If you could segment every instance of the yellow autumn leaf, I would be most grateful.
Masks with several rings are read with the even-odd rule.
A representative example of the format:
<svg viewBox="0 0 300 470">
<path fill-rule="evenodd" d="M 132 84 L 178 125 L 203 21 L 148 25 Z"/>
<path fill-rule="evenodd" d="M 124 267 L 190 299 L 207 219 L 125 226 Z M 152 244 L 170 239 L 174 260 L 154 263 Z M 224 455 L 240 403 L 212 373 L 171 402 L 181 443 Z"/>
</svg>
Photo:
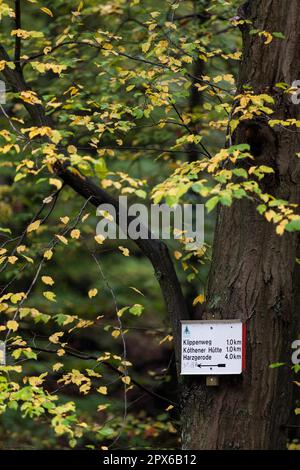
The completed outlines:
<svg viewBox="0 0 300 470">
<path fill-rule="evenodd" d="M 101 378 L 102 376 L 102 375 L 98 373 L 91 369 L 86 369 L 87 375 L 90 377 L 94 377 Z"/>
<path fill-rule="evenodd" d="M 43 255 L 45 259 L 50 260 L 52 258 L 53 254 L 52 250 L 46 250 Z"/>
<path fill-rule="evenodd" d="M 123 308 L 118 310 L 117 315 L 120 319 L 121 318 L 125 312 L 126 311 L 130 308 L 127 306 L 128 307 L 123 307 Z"/>
<path fill-rule="evenodd" d="M 41 385 L 44 381 L 44 379 L 47 374 L 48 373 L 44 373 L 39 376 L 32 376 L 28 378 L 28 381 L 31 386 L 35 387 Z"/>
<path fill-rule="evenodd" d="M 222 81 L 222 76 L 220 75 L 216 76 L 213 78 L 214 83 L 220 83 L 218 82 Z"/>
<path fill-rule="evenodd" d="M 102 386 L 97 389 L 97 390 L 100 394 L 107 395 L 107 388 L 106 386 Z"/>
<path fill-rule="evenodd" d="M 247 105 L 249 101 L 249 98 L 244 96 L 242 96 L 240 100 L 240 106 L 243 108 L 245 108 Z"/>
<path fill-rule="evenodd" d="M 126 375 L 127 376 L 123 376 L 121 380 L 123 380 L 121 381 L 127 385 L 130 385 L 131 381 L 131 380 L 130 376 Z"/>
<path fill-rule="evenodd" d="M 71 235 L 70 233 L 72 239 L 79 239 L 80 235 L 80 230 L 76 229 L 75 229 L 71 231 Z"/>
<path fill-rule="evenodd" d="M 173 409 L 175 407 L 173 405 L 169 405 L 165 410 L 165 411 L 169 411 Z"/>
<path fill-rule="evenodd" d="M 108 408 L 110 406 L 107 404 L 101 404 L 103 405 L 99 405 L 97 409 L 98 412 L 99 410 L 99 412 L 104 410 Z"/>
<path fill-rule="evenodd" d="M 14 320 L 10 320 L 9 322 L 8 320 L 6 327 L 7 325 L 7 329 L 14 331 L 13 332 L 17 331 L 19 326 L 18 322 L 17 322 Z"/>
<path fill-rule="evenodd" d="M 66 217 L 60 217 L 60 221 L 64 224 L 66 225 L 66 223 L 67 225 L 70 219 L 68 216 L 64 216 Z"/>
<path fill-rule="evenodd" d="M 50 178 L 49 180 L 49 184 L 51 184 L 57 188 L 58 189 L 60 189 L 62 186 L 62 182 L 56 178 Z"/>
<path fill-rule="evenodd" d="M 166 335 L 159 343 L 160 345 L 166 342 L 166 341 L 171 342 L 173 340 L 173 336 L 169 335 Z"/>
<path fill-rule="evenodd" d="M 44 293 L 43 291 L 43 296 L 48 300 L 52 302 L 56 302 L 55 298 L 56 296 L 56 294 L 54 292 L 50 291 L 45 291 Z"/>
<path fill-rule="evenodd" d="M 62 332 L 57 332 L 55 333 L 49 337 L 49 341 L 55 344 L 58 344 L 59 342 L 59 338 L 60 338 L 65 334 Z"/>
<path fill-rule="evenodd" d="M 32 264 L 34 263 L 33 259 L 27 256 L 23 255 L 22 255 L 24 259 L 27 259 L 25 260 Z"/>
<path fill-rule="evenodd" d="M 1 60 L 0 63 L 0 71 L 4 70 L 7 62 L 3 60 Z"/>
<path fill-rule="evenodd" d="M 63 363 L 59 363 L 59 362 L 57 363 L 52 366 L 52 370 L 55 372 L 59 370 L 63 367 Z"/>
<path fill-rule="evenodd" d="M 231 84 L 234 84 L 235 82 L 235 80 L 232 74 L 226 74 L 223 76 L 223 80 L 227 81 Z"/>
<path fill-rule="evenodd" d="M 30 224 L 27 228 L 27 233 L 29 233 L 35 231 L 39 228 L 41 221 L 42 220 L 36 220 L 36 221 Z"/>
<path fill-rule="evenodd" d="M 82 384 L 79 388 L 79 392 L 85 395 L 88 394 L 91 388 L 91 385 L 89 383 L 86 383 Z"/>
<path fill-rule="evenodd" d="M 124 256 L 128 257 L 129 255 L 129 251 L 128 249 L 123 247 L 124 246 L 120 246 L 117 248 L 121 251 Z"/>
<path fill-rule="evenodd" d="M 81 220 L 83 222 L 85 222 L 86 219 L 87 221 L 87 219 L 90 215 L 90 213 L 88 213 L 84 215 Z"/>
<path fill-rule="evenodd" d="M 126 91 L 128 92 L 134 89 L 135 87 L 135 85 L 130 85 L 126 87 Z"/>
<path fill-rule="evenodd" d="M 140 290 L 136 288 L 131 286 L 132 287 L 128 287 L 137 293 L 143 296 L 145 295 L 140 291 Z"/>
<path fill-rule="evenodd" d="M 11 295 L 10 300 L 13 304 L 16 304 L 17 303 L 25 297 L 26 297 L 26 294 L 22 292 L 21 292 Z"/>
<path fill-rule="evenodd" d="M 98 292 L 98 291 L 95 287 L 94 289 L 90 289 L 88 293 L 88 295 L 90 299 L 96 296 Z"/>
<path fill-rule="evenodd" d="M 71 154 L 76 154 L 77 152 L 77 148 L 73 145 L 69 145 L 67 148 L 68 153 Z"/>
<path fill-rule="evenodd" d="M 55 235 L 55 237 L 59 239 L 63 244 L 68 245 L 68 240 L 62 235 Z"/>
<path fill-rule="evenodd" d="M 103 244 L 105 240 L 105 237 L 102 235 L 96 235 L 94 238 L 97 243 L 99 244 Z"/>
<path fill-rule="evenodd" d="M 264 32 L 262 33 L 263 35 L 266 39 L 264 43 L 265 44 L 267 45 L 268 44 L 272 42 L 273 38 L 272 34 L 268 33 L 269 32 Z"/>
<path fill-rule="evenodd" d="M 8 262 L 11 264 L 15 264 L 18 259 L 16 256 L 11 256 L 9 257 L 8 258 Z"/>
<path fill-rule="evenodd" d="M 112 337 L 116 338 L 120 336 L 120 331 L 119 329 L 115 329 L 115 331 L 114 329 L 111 335 L 112 335 Z"/>
<path fill-rule="evenodd" d="M 47 14 L 48 16 L 53 17 L 53 13 L 52 12 L 49 8 L 45 7 L 41 7 L 40 10 Z"/>
<path fill-rule="evenodd" d="M 42 103 L 40 99 L 37 96 L 35 92 L 31 91 L 22 91 L 20 94 L 20 96 L 23 101 L 33 105 Z M 17 37 L 21 37 L 23 36 L 19 36 Z"/>
<path fill-rule="evenodd" d="M 203 294 L 201 294 L 199 295 L 195 298 L 193 302 L 193 306 L 194 306 L 199 303 L 202 304 L 205 300 L 205 298 Z"/>
<path fill-rule="evenodd" d="M 285 226 L 288 224 L 288 220 L 287 219 L 283 219 L 276 227 L 276 233 L 281 236 L 282 235 L 283 235 L 285 230 Z"/>
<path fill-rule="evenodd" d="M 130 361 L 124 360 L 120 362 L 122 363 L 121 364 L 127 367 L 131 367 L 132 365 L 132 363 Z M 119 360 L 121 359 L 119 356 Z"/>
<path fill-rule="evenodd" d="M 53 281 L 52 277 L 48 276 L 42 276 L 42 278 L 41 278 L 44 284 L 52 286 L 54 283 L 54 279 Z"/>
</svg>

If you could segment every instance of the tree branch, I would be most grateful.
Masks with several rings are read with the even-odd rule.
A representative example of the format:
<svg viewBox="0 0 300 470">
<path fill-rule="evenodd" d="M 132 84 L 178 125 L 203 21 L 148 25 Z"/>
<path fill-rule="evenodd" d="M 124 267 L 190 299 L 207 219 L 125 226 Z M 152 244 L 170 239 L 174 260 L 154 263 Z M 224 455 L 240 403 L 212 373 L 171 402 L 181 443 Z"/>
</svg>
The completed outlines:
<svg viewBox="0 0 300 470">
<path fill-rule="evenodd" d="M 181 342 L 181 329 L 180 320 L 188 318 L 188 311 L 186 302 L 167 246 L 160 240 L 148 238 L 150 239 L 138 239 L 134 241 L 144 254 L 151 262 L 161 289 L 167 309 L 171 321 L 174 339 L 175 354 L 178 374 L 180 369 L 179 364 L 180 360 Z M 115 208 L 118 218 L 119 207 L 118 203 L 114 198 L 101 188 L 96 185 L 92 180 L 72 171 L 65 162 L 57 162 L 54 169 L 57 175 L 78 194 L 87 199 L 96 207 L 104 203 L 110 204 Z M 5 79 L 12 88 L 17 92 L 25 91 L 30 89 L 19 70 L 13 70 L 6 66 L 2 72 Z M 35 124 L 38 126 L 45 126 L 54 127 L 50 119 L 46 114 L 44 108 L 41 104 L 31 104 L 23 103 Z M 0 60 L 9 61 L 9 57 L 4 48 L 0 45 Z"/>
<path fill-rule="evenodd" d="M 159 400 L 170 404 L 177 408 L 178 405 L 169 399 L 164 397 L 152 390 L 147 388 L 142 384 L 137 381 L 130 376 L 132 385 L 135 385 L 143 391 L 154 398 L 159 399 Z M 66 350 L 66 355 L 77 358 L 83 360 L 93 360 L 97 361 L 98 359 L 97 357 L 89 354 L 82 355 L 70 350 Z M 98 363 L 102 365 L 115 372 L 120 376 L 124 376 L 123 372 L 116 367 L 111 364 L 107 361 L 102 361 Z M 44 348 L 31 346 L 29 347 L 34 351 L 49 354 L 57 354 L 57 350 L 49 350 Z M 7 348 L 8 350 L 21 349 L 27 349 L 22 346 L 14 346 L 12 345 Z"/>
<path fill-rule="evenodd" d="M 64 47 L 68 45 L 87 46 L 100 50 L 104 48 L 97 44 L 90 41 L 76 40 L 69 40 L 52 47 L 50 51 L 46 54 L 48 55 L 59 48 Z M 126 53 L 118 51 L 117 56 L 124 57 L 130 60 L 151 65 L 154 67 L 160 68 L 166 70 L 170 70 L 169 66 L 164 64 L 146 59 L 136 56 L 132 56 Z M 186 75 L 191 79 L 209 86 L 215 91 L 216 89 L 228 93 L 227 89 L 215 84 L 210 83 L 209 81 L 205 80 L 200 77 L 196 77 L 186 71 Z M 22 65 L 25 65 L 31 61 L 46 55 L 45 52 L 40 52 L 22 61 Z"/>
</svg>

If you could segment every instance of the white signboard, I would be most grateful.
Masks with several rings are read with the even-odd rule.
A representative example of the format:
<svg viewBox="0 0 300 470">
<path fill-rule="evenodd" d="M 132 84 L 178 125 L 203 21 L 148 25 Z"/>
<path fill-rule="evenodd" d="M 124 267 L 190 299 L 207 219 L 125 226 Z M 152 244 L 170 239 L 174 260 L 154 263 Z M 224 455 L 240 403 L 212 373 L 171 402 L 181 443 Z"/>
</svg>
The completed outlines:
<svg viewBox="0 0 300 470">
<path fill-rule="evenodd" d="M 181 375 L 217 375 L 240 374 L 244 368 L 245 360 L 245 329 L 243 323 L 239 320 L 219 320 L 199 321 L 182 321 L 181 367 Z"/>
</svg>

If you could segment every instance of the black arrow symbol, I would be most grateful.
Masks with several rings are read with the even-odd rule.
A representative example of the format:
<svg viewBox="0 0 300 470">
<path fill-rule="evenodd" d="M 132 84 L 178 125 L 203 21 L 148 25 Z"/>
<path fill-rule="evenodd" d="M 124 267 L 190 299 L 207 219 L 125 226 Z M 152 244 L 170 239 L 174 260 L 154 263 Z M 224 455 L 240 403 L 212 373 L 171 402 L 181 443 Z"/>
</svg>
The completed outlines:
<svg viewBox="0 0 300 470">
<path fill-rule="evenodd" d="M 201 368 L 202 367 L 226 367 L 226 364 L 214 364 L 216 365 L 212 364 L 198 364 L 197 366 Z"/>
</svg>

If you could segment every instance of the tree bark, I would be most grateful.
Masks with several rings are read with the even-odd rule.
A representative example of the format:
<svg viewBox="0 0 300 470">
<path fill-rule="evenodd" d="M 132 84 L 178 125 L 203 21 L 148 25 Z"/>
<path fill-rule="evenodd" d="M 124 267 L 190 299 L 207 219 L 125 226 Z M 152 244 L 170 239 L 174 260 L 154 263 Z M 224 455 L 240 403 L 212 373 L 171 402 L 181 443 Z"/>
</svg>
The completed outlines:
<svg viewBox="0 0 300 470">
<path fill-rule="evenodd" d="M 300 237 L 296 232 L 280 236 L 276 235 L 274 226 L 258 214 L 254 203 L 244 200 L 235 202 L 230 208 L 219 207 L 211 271 L 209 279 L 206 312 L 216 314 L 224 319 L 241 319 L 247 324 L 247 369 L 241 376 L 222 376 L 218 387 L 206 387 L 202 376 L 186 381 L 182 390 L 183 444 L 184 449 L 284 449 L 287 441 L 286 424 L 292 411 L 292 386 L 289 365 L 273 369 L 268 366 L 274 362 L 285 362 L 290 364 L 292 340 L 296 338 L 298 332 L 297 306 L 295 300 L 300 288 L 300 279 L 295 273 L 295 260 Z M 253 24 L 243 28 L 243 60 L 240 67 L 239 90 L 245 85 L 251 86 L 255 93 L 269 93 L 275 100 L 274 119 L 299 118 L 300 105 L 293 104 L 289 95 L 280 92 L 274 85 L 279 82 L 291 83 L 300 77 L 300 0 L 253 0 L 244 5 L 243 13 Z M 300 149 L 300 135 L 295 126 L 290 128 L 277 127 L 271 130 L 264 119 L 239 126 L 234 136 L 234 144 L 249 142 L 257 164 L 267 164 L 274 167 L 276 178 L 266 182 L 265 191 L 294 203 L 300 203 L 300 171 L 299 160 L 295 155 Z M 275 39 L 266 46 L 261 36 L 248 34 L 251 28 L 271 32 L 283 32 L 285 39 Z M 256 131 L 249 141 L 245 130 L 248 125 Z"/>
</svg>

